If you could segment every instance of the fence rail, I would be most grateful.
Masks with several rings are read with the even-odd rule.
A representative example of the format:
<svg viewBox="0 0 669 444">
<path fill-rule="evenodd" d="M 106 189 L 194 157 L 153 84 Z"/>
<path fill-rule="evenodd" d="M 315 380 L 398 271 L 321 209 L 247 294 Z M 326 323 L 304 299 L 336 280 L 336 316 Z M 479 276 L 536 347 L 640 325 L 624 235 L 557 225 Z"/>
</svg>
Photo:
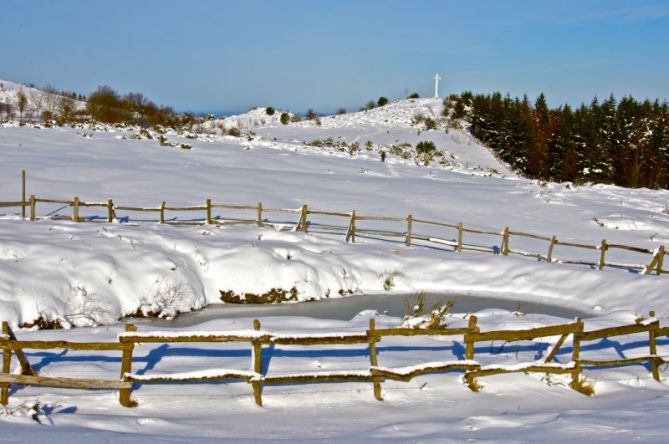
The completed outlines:
<svg viewBox="0 0 669 444">
<path fill-rule="evenodd" d="M 635 324 L 585 331 L 584 322 L 578 317 L 573 323 L 517 330 L 480 331 L 476 316 L 469 316 L 468 327 L 419 329 L 415 328 L 376 328 L 375 318 L 369 319 L 369 328 L 365 332 L 331 333 L 317 335 L 299 334 L 279 334 L 263 331 L 258 320 L 253 320 L 253 328 L 248 330 L 201 332 L 137 332 L 134 325 L 128 323 L 116 342 L 25 341 L 17 339 L 7 322 L 3 322 L 0 346 L 3 350 L 3 365 L 0 374 L 1 404 L 8 404 L 10 384 L 45 386 L 78 389 L 119 389 L 119 403 L 129 408 L 138 404 L 131 396 L 135 384 L 233 381 L 245 381 L 252 386 L 254 401 L 262 406 L 262 388 L 267 385 L 336 382 L 372 382 L 374 398 L 383 400 L 382 383 L 387 380 L 408 382 L 413 378 L 421 375 L 458 370 L 464 372 L 464 382 L 473 391 L 480 391 L 476 378 L 507 373 L 521 373 L 571 374 L 571 389 L 590 395 L 594 393 L 582 377 L 583 367 L 621 366 L 649 362 L 654 380 L 660 381 L 660 365 L 667 362 L 657 354 L 657 337 L 669 336 L 669 327 L 660 328 L 660 324 L 651 310 L 649 319 L 639 321 Z M 138 374 L 132 372 L 134 347 L 144 343 L 159 344 L 190 343 L 247 343 L 252 347 L 250 370 L 217 368 L 181 373 Z M 263 373 L 263 346 L 269 354 L 275 345 L 305 346 L 328 345 L 356 345 L 367 344 L 370 366 L 365 370 L 347 370 L 269 375 Z M 119 380 L 86 379 L 40 376 L 32 368 L 24 353 L 25 349 L 47 350 L 52 349 L 100 351 L 118 351 L 122 353 Z M 377 345 L 384 337 L 404 337 L 427 336 L 460 336 L 465 346 L 465 359 L 421 363 L 409 367 L 391 368 L 380 366 Z M 481 365 L 475 358 L 477 343 L 528 341 L 554 337 L 559 338 L 543 361 L 525 362 L 509 365 Z M 628 359 L 598 361 L 581 358 L 581 343 L 618 336 L 648 333 L 649 355 Z M 572 337 L 571 361 L 565 363 L 553 362 L 568 337 Z M 11 374 L 12 353 L 19 362 L 20 374 Z"/>
<path fill-rule="evenodd" d="M 581 243 L 562 239 L 555 235 L 549 236 L 518 231 L 506 227 L 502 230 L 485 229 L 476 227 L 465 227 L 462 222 L 456 224 L 417 218 L 410 215 L 404 217 L 365 215 L 353 210 L 348 212 L 310 209 L 306 204 L 294 209 L 265 207 L 261 201 L 255 205 L 219 203 L 213 203 L 211 198 L 204 199 L 204 205 L 168 206 L 166 200 L 156 207 L 117 205 L 111 198 L 104 202 L 86 202 L 77 197 L 70 199 L 55 199 L 39 198 L 33 195 L 26 199 L 26 176 L 23 170 L 22 175 L 22 201 L 0 202 L 0 208 L 21 208 L 22 216 L 26 220 L 26 208 L 29 208 L 29 220 L 34 221 L 42 218 L 37 215 L 37 203 L 63 204 L 72 208 L 72 216 L 65 219 L 77 222 L 100 222 L 106 219 L 98 217 L 81 217 L 80 209 L 86 207 L 103 207 L 107 209 L 106 222 L 111 223 L 118 219 L 118 212 L 141 212 L 158 213 L 160 224 L 179 225 L 206 224 L 223 226 L 230 225 L 247 225 L 289 227 L 298 231 L 342 232 L 347 240 L 355 244 L 357 236 L 403 239 L 406 246 L 411 247 L 416 241 L 441 248 L 449 248 L 458 253 L 468 251 L 506 256 L 511 254 L 538 259 L 547 263 L 558 263 L 588 266 L 602 271 L 605 267 L 633 270 L 646 274 L 669 274 L 669 270 L 664 270 L 664 257 L 669 253 L 663 244 L 653 250 L 642 247 L 608 243 L 605 239 L 597 244 Z M 644 256 L 641 264 L 607 262 L 607 252 L 617 249 Z M 549 242 L 544 251 L 524 251 L 511 248 L 513 237 Z M 557 250 L 563 247 L 595 251 L 592 260 L 577 260 L 557 257 Z M 253 218 L 224 218 L 214 215 L 214 209 L 245 211 L 253 211 Z M 456 230 L 439 236 L 425 235 L 416 231 L 416 227 L 422 225 Z M 202 218 L 182 220 L 176 219 L 166 220 L 167 212 L 204 212 Z M 340 217 L 347 220 L 346 225 L 322 224 L 308 216 Z M 483 245 L 465 241 L 465 234 L 493 237 L 491 244 Z M 364 225 L 370 222 L 381 222 L 403 224 L 400 230 L 380 229 Z M 299 214 L 299 219 L 284 221 L 267 219 L 268 213 Z"/>
<path fill-rule="evenodd" d="M 358 215 L 355 211 L 347 212 L 308 210 L 306 204 L 301 209 L 267 208 L 260 203 L 256 205 L 242 205 L 212 204 L 209 198 L 205 206 L 168 206 L 164 200 L 160 206 L 151 207 L 116 205 L 111 198 L 106 202 L 85 202 L 76 197 L 70 200 L 38 198 L 32 194 L 27 202 L 0 202 L 0 208 L 21 207 L 30 209 L 29 220 L 34 221 L 47 218 L 37 216 L 37 203 L 56 203 L 71 206 L 73 215 L 65 219 L 77 222 L 100 222 L 99 218 L 80 217 L 80 207 L 106 207 L 108 211 L 106 221 L 112 223 L 119 218 L 119 212 L 150 212 L 159 214 L 159 224 L 182 225 L 200 224 L 221 225 L 289 226 L 298 231 L 324 231 L 345 233 L 347 241 L 356 243 L 356 236 L 402 238 L 408 247 L 418 241 L 440 246 L 450 247 L 457 252 L 469 251 L 507 256 L 511 254 L 534 258 L 550 263 L 578 264 L 597 268 L 601 270 L 606 267 L 636 270 L 646 274 L 668 274 L 669 270 L 664 269 L 664 256 L 669 254 L 663 244 L 653 251 L 647 248 L 617 244 L 608 244 L 605 239 L 598 245 L 593 245 L 560 240 L 555 236 L 549 237 L 505 229 L 498 232 L 491 230 L 466 227 L 462 223 L 454 224 L 414 218 L 410 215 L 405 218 L 395 217 Z M 646 265 L 610 262 L 606 262 L 606 251 L 616 249 L 652 256 Z M 599 251 L 599 255 L 591 261 L 562 259 L 556 258 L 556 250 L 557 246 Z M 546 253 L 516 250 L 511 248 L 511 236 L 545 241 L 549 243 Z M 415 226 L 421 224 L 456 229 L 454 239 L 424 235 L 415 231 Z M 256 217 L 247 219 L 222 219 L 212 214 L 214 208 L 254 211 Z M 401 231 L 365 228 L 359 225 L 367 221 L 401 222 L 406 224 L 406 229 Z M 166 220 L 166 212 L 198 212 L 205 211 L 205 218 L 193 220 Z M 491 245 L 478 245 L 465 242 L 464 234 L 473 234 L 495 237 L 497 241 Z M 308 215 L 319 216 L 341 217 L 349 219 L 347 225 L 322 224 L 308 219 Z M 298 221 L 279 221 L 266 219 L 263 213 L 301 214 Z"/>
</svg>

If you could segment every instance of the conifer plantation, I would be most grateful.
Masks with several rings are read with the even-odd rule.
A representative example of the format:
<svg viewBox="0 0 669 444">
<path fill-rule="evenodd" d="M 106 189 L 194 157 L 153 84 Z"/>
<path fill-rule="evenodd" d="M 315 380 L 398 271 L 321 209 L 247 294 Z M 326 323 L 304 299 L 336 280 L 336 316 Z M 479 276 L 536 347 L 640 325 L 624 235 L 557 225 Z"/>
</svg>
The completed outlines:
<svg viewBox="0 0 669 444">
<path fill-rule="evenodd" d="M 610 183 L 627 187 L 669 188 L 669 105 L 665 102 L 645 100 L 641 102 L 631 97 L 625 97 L 618 101 L 613 95 L 601 103 L 596 97 L 589 105 L 583 104 L 576 109 L 566 105 L 551 109 L 542 93 L 532 105 L 527 96 L 521 99 L 499 94 L 475 94 L 467 92 L 449 99 L 455 100 L 453 117 L 465 118 L 470 122 L 472 134 L 494 149 L 498 156 L 523 175 L 542 180 L 602 183 Z"/>
</svg>

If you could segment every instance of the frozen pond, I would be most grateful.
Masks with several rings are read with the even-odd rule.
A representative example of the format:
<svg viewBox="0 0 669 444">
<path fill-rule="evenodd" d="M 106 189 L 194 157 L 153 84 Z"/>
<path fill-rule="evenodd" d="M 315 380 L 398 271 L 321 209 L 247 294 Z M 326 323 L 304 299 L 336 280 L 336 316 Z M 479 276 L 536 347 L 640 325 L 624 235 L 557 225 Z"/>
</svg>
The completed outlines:
<svg viewBox="0 0 669 444">
<path fill-rule="evenodd" d="M 405 301 L 410 301 L 412 306 L 416 300 L 416 294 L 376 294 L 374 295 L 361 295 L 310 302 L 275 304 L 212 304 L 199 311 L 182 314 L 173 320 L 149 319 L 137 319 L 132 321 L 138 324 L 162 325 L 173 327 L 190 327 L 213 319 L 236 318 L 260 318 L 274 316 L 298 316 L 322 319 L 349 320 L 362 311 L 373 310 L 393 316 L 402 317 L 405 313 Z M 454 300 L 455 304 L 451 311 L 460 313 L 473 312 L 492 308 L 513 311 L 518 310 L 524 313 L 545 314 L 568 319 L 578 317 L 587 317 L 593 313 L 542 303 L 522 302 L 509 297 L 502 299 L 490 296 L 478 296 L 450 294 L 425 294 L 427 310 L 440 301 Z"/>
</svg>

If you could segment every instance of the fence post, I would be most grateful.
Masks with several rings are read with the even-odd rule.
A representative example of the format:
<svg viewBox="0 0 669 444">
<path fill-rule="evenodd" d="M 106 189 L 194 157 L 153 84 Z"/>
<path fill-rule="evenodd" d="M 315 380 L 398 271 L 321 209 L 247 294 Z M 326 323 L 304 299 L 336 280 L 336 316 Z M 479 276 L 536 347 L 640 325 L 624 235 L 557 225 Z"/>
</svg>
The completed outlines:
<svg viewBox="0 0 669 444">
<path fill-rule="evenodd" d="M 160 224 L 164 224 L 165 222 L 164 215 L 165 211 L 166 203 L 165 201 L 162 201 L 160 207 L 159 218 L 160 216 Z"/>
<path fill-rule="evenodd" d="M 658 252 L 657 269 L 656 267 L 657 273 L 657 275 L 661 275 L 662 271 L 665 252 L 665 248 L 662 244 L 659 248 Z"/>
<path fill-rule="evenodd" d="M 460 253 L 462 252 L 463 232 L 463 224 L 464 223 L 460 222 L 457 227 L 458 233 L 457 248 L 457 252 Z"/>
<path fill-rule="evenodd" d="M 412 215 L 408 215 L 407 218 L 407 226 L 406 243 L 406 247 L 410 247 L 412 243 L 412 221 L 413 223 Z"/>
<path fill-rule="evenodd" d="M 26 215 L 26 210 L 25 206 L 26 202 L 26 171 L 22 169 L 22 214 L 22 218 L 25 219 Z"/>
<path fill-rule="evenodd" d="M 259 227 L 263 227 L 263 220 L 262 215 L 263 209 L 262 202 L 259 202 L 258 204 L 257 215 L 257 226 Z"/>
<path fill-rule="evenodd" d="M 547 255 L 547 259 L 546 257 L 548 263 L 552 263 L 552 259 L 553 251 L 554 247 L 557 242 L 557 240 L 556 236 L 552 236 L 549 247 Z"/>
<path fill-rule="evenodd" d="M 108 223 L 112 223 L 113 222 L 114 214 L 113 207 L 113 203 L 112 199 L 108 199 L 107 204 L 107 209 Z"/>
<path fill-rule="evenodd" d="M 73 200 L 73 214 L 72 218 L 73 222 L 79 222 L 79 207 L 80 201 L 78 197 L 74 197 Z"/>
<path fill-rule="evenodd" d="M 306 232 L 307 230 L 307 222 L 308 208 L 306 204 L 303 204 L 301 210 L 300 221 L 299 221 L 297 229 Z"/>
<path fill-rule="evenodd" d="M 7 347 L 3 349 L 2 373 L 9 374 L 11 369 L 11 349 Z M 10 383 L 2 383 L 0 390 L 0 404 L 4 406 L 8 405 L 9 395 L 9 391 Z M 9 327 L 7 321 L 2 321 L 2 334 L 9 337 Z"/>
<path fill-rule="evenodd" d="M 351 214 L 350 228 L 351 230 L 351 239 L 352 243 L 356 243 L 356 212 L 354 209 Z"/>
<path fill-rule="evenodd" d="M 468 329 L 471 331 L 465 337 L 465 358 L 469 360 L 474 360 L 474 348 L 475 342 L 472 338 L 468 336 L 477 332 L 477 317 L 474 315 L 470 315 L 468 323 Z"/>
<path fill-rule="evenodd" d="M 212 216 L 212 199 L 207 197 L 206 202 L 206 224 L 211 224 L 213 223 Z"/>
<path fill-rule="evenodd" d="M 30 219 L 31 221 L 35 221 L 36 219 L 36 202 L 35 197 L 36 196 L 32 195 L 30 197 Z"/>
<path fill-rule="evenodd" d="M 509 252 L 509 243 L 510 231 L 508 225 L 504 230 L 502 236 L 502 255 L 504 256 L 508 256 Z"/>
<path fill-rule="evenodd" d="M 580 363 L 580 348 L 581 336 L 584 330 L 584 326 L 582 321 L 580 317 L 577 317 L 574 328 L 573 337 L 573 347 L 572 360 L 574 363 L 574 368 L 571 373 L 571 380 L 570 387 L 575 390 L 581 392 L 580 381 L 581 366 Z"/>
<path fill-rule="evenodd" d="M 657 265 L 659 261 L 661 256 L 660 253 L 663 253 L 663 246 L 662 246 L 658 248 L 658 249 L 653 256 L 652 255 L 651 261 L 648 266 L 645 267 L 643 273 L 647 275 L 651 274 L 653 270 L 657 270 Z"/>
<path fill-rule="evenodd" d="M 659 367 L 658 362 L 656 342 L 657 332 L 659 325 L 658 320 L 649 325 L 649 344 L 651 359 L 651 365 L 653 378 L 657 381 L 660 381 Z M 655 316 L 655 311 L 650 311 L 648 315 L 652 318 L 656 317 Z"/>
<path fill-rule="evenodd" d="M 375 332 L 375 319 L 370 317 L 369 322 L 369 328 L 367 334 L 369 339 L 369 343 L 370 363 L 372 367 L 378 367 L 378 361 L 376 343 L 380 339 Z M 381 388 L 380 378 L 372 377 L 373 381 L 373 385 L 374 395 L 377 400 L 381 401 L 383 400 Z"/>
<path fill-rule="evenodd" d="M 604 269 L 605 263 L 605 257 L 608 247 L 605 239 L 604 238 L 601 242 L 600 249 L 600 257 L 599 261 L 598 268 L 600 271 Z"/>
<path fill-rule="evenodd" d="M 262 343 L 257 340 L 252 341 L 253 349 L 253 364 L 254 372 L 258 374 L 262 374 Z M 252 384 L 255 403 L 259 406 L 262 406 L 262 384 L 255 380 Z M 261 326 L 260 321 L 255 318 L 253 322 L 253 327 L 256 331 L 260 330 Z"/>
<path fill-rule="evenodd" d="M 132 372 L 132 358 L 134 343 L 132 342 L 127 342 L 122 354 L 121 371 L 121 381 L 125 379 L 125 374 Z M 136 401 L 131 399 L 131 394 L 132 388 L 123 388 L 119 390 L 119 400 L 120 404 L 126 407 L 134 407 L 137 405 Z M 125 332 L 133 332 L 137 330 L 135 325 L 131 324 L 125 324 Z"/>
</svg>

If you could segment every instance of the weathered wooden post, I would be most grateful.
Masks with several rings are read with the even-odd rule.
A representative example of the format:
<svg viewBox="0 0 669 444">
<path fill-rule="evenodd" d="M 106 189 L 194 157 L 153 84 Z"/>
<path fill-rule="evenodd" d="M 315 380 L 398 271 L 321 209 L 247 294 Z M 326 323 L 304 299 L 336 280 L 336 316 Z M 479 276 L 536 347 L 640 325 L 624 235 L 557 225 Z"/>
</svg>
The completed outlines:
<svg viewBox="0 0 669 444">
<path fill-rule="evenodd" d="M 601 242 L 600 249 L 600 257 L 598 265 L 598 268 L 600 271 L 604 269 L 605 265 L 605 257 L 608 247 L 605 239 L 604 238 Z"/>
<path fill-rule="evenodd" d="M 253 364 L 254 372 L 258 374 L 262 374 L 262 344 L 259 340 L 255 340 L 252 342 L 253 348 Z M 261 382 L 257 381 L 253 381 L 252 384 L 255 403 L 259 406 L 262 406 L 262 386 Z M 253 327 L 255 331 L 259 331 L 261 327 L 260 321 L 256 319 L 253 322 Z"/>
<path fill-rule="evenodd" d="M 22 204 L 22 218 L 25 219 L 26 215 L 26 171 L 22 169 L 22 200 L 21 198 Z"/>
<path fill-rule="evenodd" d="M 372 367 L 378 367 L 378 361 L 376 343 L 380 338 L 375 332 L 375 319 L 370 317 L 369 322 L 369 328 L 367 334 L 369 339 L 369 343 L 370 363 Z M 381 387 L 380 378 L 376 377 L 373 377 L 373 387 L 374 395 L 377 400 L 381 401 L 383 400 Z"/>
<path fill-rule="evenodd" d="M 36 200 L 34 195 L 31 195 L 30 198 L 30 219 L 31 221 L 35 221 L 36 219 Z"/>
<path fill-rule="evenodd" d="M 301 209 L 300 222 L 299 220 L 298 229 L 299 230 L 306 232 L 307 230 L 307 224 L 308 208 L 306 204 L 304 204 Z"/>
<path fill-rule="evenodd" d="M 356 212 L 354 209 L 351 214 L 350 228 L 351 236 L 351 242 L 354 243 L 356 242 Z"/>
<path fill-rule="evenodd" d="M 584 325 L 580 317 L 577 317 L 574 327 L 573 338 L 573 344 L 572 361 L 574 364 L 574 368 L 571 373 L 571 380 L 570 387 L 575 390 L 581 392 L 580 377 L 581 372 L 580 355 L 580 350 L 581 336 L 584 330 Z"/>
<path fill-rule="evenodd" d="M 406 243 L 406 247 L 410 247 L 412 243 L 412 224 L 413 220 L 412 215 L 408 215 L 407 218 L 407 224 Z"/>
<path fill-rule="evenodd" d="M 664 246 L 660 246 L 654 254 L 649 265 L 645 267 L 643 273 L 647 275 L 651 274 L 656 269 L 657 275 L 661 274 L 661 271 L 664 253 L 665 253 Z"/>
<path fill-rule="evenodd" d="M 548 263 L 552 263 L 552 257 L 555 244 L 558 242 L 556 236 L 552 236 L 549 247 L 547 255 L 547 261 Z"/>
<path fill-rule="evenodd" d="M 2 372 L 4 374 L 9 374 L 11 369 L 11 348 L 8 346 L 3 349 Z M 10 383 L 2 383 L 0 386 L 0 404 L 4 406 L 8 405 L 9 395 L 9 391 Z M 2 321 L 2 334 L 9 338 L 9 326 L 7 321 Z"/>
<path fill-rule="evenodd" d="M 659 323 L 656 319 L 654 322 L 649 325 L 649 344 L 651 360 L 651 365 L 653 378 L 657 381 L 660 381 L 659 366 L 659 360 L 657 354 L 656 338 L 658 333 Z M 650 311 L 649 314 L 650 318 L 655 318 L 655 311 Z"/>
<path fill-rule="evenodd" d="M 206 202 L 206 224 L 211 224 L 213 223 L 212 214 L 212 199 L 207 197 Z"/>
<path fill-rule="evenodd" d="M 73 210 L 73 214 L 72 218 L 73 222 L 79 222 L 79 210 L 80 202 L 79 198 L 75 196 L 73 199 L 73 204 L 72 202 Z"/>
<path fill-rule="evenodd" d="M 464 223 L 460 222 L 457 228 L 458 232 L 457 247 L 457 252 L 460 253 L 462 252 L 463 234 L 463 224 Z"/>
<path fill-rule="evenodd" d="M 665 249 L 664 245 L 661 245 L 658 250 L 658 255 L 657 266 L 656 271 L 658 276 L 662 274 L 663 263 L 665 254 Z"/>
<path fill-rule="evenodd" d="M 107 215 L 108 223 L 112 223 L 113 222 L 114 214 L 113 207 L 113 203 L 112 199 L 108 199 L 107 202 Z"/>
<path fill-rule="evenodd" d="M 469 360 L 474 360 L 474 353 L 475 339 L 470 335 L 474 335 L 478 331 L 477 324 L 477 317 L 474 315 L 470 315 L 468 323 L 468 329 L 471 331 L 464 336 L 465 344 L 465 358 Z"/>
<path fill-rule="evenodd" d="M 134 342 L 126 342 L 122 353 L 121 372 L 121 381 L 125 380 L 125 373 L 132 373 L 132 357 L 134 346 Z M 132 388 L 121 388 L 119 391 L 119 400 L 121 404 L 126 407 L 134 407 L 138 404 L 131 398 L 131 394 Z M 125 332 L 133 332 L 137 330 L 136 326 L 132 324 L 125 324 Z"/>
<path fill-rule="evenodd" d="M 502 234 L 502 255 L 507 256 L 508 256 L 509 252 L 509 242 L 510 232 L 509 227 L 505 227 L 505 228 Z"/>
<path fill-rule="evenodd" d="M 263 216 L 262 218 L 263 207 L 262 202 L 260 202 L 258 203 L 257 212 L 257 226 L 259 227 L 263 227 Z"/>
</svg>

